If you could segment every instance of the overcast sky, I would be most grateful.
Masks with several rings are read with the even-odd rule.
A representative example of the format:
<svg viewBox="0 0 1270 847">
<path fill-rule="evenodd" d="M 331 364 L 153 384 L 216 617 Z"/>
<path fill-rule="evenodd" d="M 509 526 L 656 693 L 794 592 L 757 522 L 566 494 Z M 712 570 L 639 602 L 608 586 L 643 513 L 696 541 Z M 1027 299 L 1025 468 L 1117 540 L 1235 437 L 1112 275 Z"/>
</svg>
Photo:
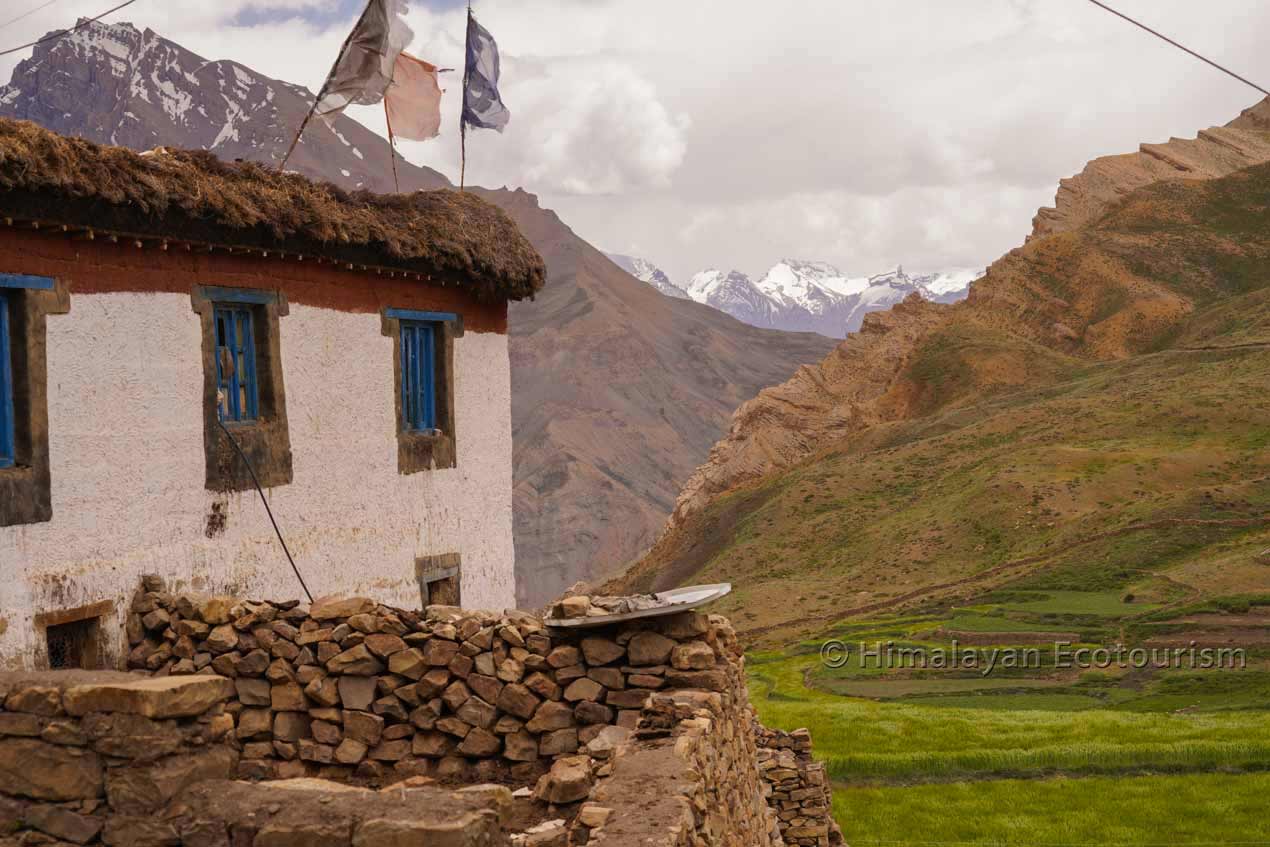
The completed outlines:
<svg viewBox="0 0 1270 847">
<path fill-rule="evenodd" d="M 1058 180 L 1079 170 L 1088 159 L 1228 121 L 1259 95 L 1082 0 L 591 0 L 477 0 L 474 11 L 502 46 L 504 99 L 513 117 L 504 135 L 482 130 L 469 136 L 469 180 L 485 186 L 525 186 L 597 247 L 649 257 L 677 279 L 710 265 L 755 274 L 783 257 L 829 260 L 853 276 L 875 273 L 899 263 L 921 270 L 983 266 L 1022 241 L 1037 207 L 1051 203 Z M 110 18 L 149 27 L 209 58 L 232 58 L 271 76 L 318 87 L 361 4 L 360 0 L 141 0 Z M 1110 0 L 1117 6 L 1270 88 L 1270 3 L 1261 0 Z M 410 51 L 437 65 L 462 68 L 463 7 L 452 0 L 415 1 L 408 18 L 417 35 Z M 11 0 L 0 14 L 0 45 L 17 44 L 113 5 L 113 0 L 59 0 L 13 24 L 3 23 L 47 0 Z M 458 179 L 457 73 L 448 88 L 444 137 L 403 147 L 406 157 Z M 352 114 L 382 133 L 382 109 L 368 108 Z M 18 56 L 0 57 L 0 75 L 6 80 Z"/>
</svg>

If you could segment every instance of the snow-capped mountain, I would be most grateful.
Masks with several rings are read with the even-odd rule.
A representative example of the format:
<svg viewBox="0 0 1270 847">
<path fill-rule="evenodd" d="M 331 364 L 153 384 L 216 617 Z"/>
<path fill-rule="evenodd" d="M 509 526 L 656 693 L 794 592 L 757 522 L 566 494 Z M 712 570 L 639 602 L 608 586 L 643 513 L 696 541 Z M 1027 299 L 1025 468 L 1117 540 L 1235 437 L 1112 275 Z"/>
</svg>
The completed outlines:
<svg viewBox="0 0 1270 847">
<path fill-rule="evenodd" d="M 667 296 L 679 299 L 687 299 L 688 295 L 673 284 L 667 275 L 657 266 L 645 259 L 628 255 L 612 253 L 606 253 L 607 257 L 620 267 L 635 277 L 655 287 L 658 291 Z"/>
<path fill-rule="evenodd" d="M 772 266 L 757 282 L 738 270 L 727 272 L 712 268 L 693 275 L 686 283 L 676 283 L 649 261 L 620 255 L 611 257 L 638 278 L 645 280 L 670 296 L 686 296 L 695 301 L 715 307 L 750 325 L 792 331 L 808 331 L 839 338 L 859 329 L 866 313 L 887 309 L 914 291 L 933 302 L 950 303 L 965 298 L 970 284 L 982 274 L 978 271 L 963 270 L 909 275 L 901 268 L 870 277 L 849 277 L 830 263 L 785 259 Z"/>
<path fill-rule="evenodd" d="M 276 164 L 312 102 L 313 94 L 305 87 L 270 78 L 231 60 L 209 61 L 148 29 L 140 30 L 128 23 L 81 22 L 82 29 L 35 46 L 32 56 L 17 64 L 9 84 L 0 87 L 0 117 L 31 120 L 57 132 L 142 150 L 161 145 L 208 150 L 225 160 L 243 159 Z M 287 167 L 349 189 L 394 190 L 387 141 L 351 119 L 340 116 L 332 128 L 317 120 L 311 122 Z M 445 187 L 450 183 L 439 173 L 398 159 L 397 166 L 402 191 Z"/>
</svg>

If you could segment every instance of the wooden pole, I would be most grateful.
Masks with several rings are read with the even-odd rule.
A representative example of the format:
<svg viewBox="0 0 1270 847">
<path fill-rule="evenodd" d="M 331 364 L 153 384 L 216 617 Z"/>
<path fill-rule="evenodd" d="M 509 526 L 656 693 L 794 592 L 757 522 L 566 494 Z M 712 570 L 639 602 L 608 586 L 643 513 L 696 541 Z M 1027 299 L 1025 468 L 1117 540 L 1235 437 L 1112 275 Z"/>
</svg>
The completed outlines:
<svg viewBox="0 0 1270 847">
<path fill-rule="evenodd" d="M 346 52 L 354 34 L 360 26 L 369 10 L 370 6 L 378 0 L 369 0 L 354 26 L 346 37 L 328 74 L 311 107 L 301 124 L 279 166 L 279 170 L 283 170 L 298 144 L 318 105 L 324 96 L 343 56 Z"/>
<path fill-rule="evenodd" d="M 395 192 L 400 194 L 400 189 L 395 159 L 395 144 L 391 121 L 388 110 L 387 100 L 385 95 L 384 102 L 384 106 L 390 152 L 390 162 L 391 160 Z"/>
</svg>

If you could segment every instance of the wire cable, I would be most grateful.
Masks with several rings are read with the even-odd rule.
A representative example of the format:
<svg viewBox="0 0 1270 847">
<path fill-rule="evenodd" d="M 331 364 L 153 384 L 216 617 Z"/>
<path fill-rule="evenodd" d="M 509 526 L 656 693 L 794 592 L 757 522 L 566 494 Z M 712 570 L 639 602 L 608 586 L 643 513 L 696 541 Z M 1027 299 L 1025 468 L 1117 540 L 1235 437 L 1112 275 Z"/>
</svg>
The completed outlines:
<svg viewBox="0 0 1270 847">
<path fill-rule="evenodd" d="M 1208 58 L 1119 11 L 1097 0 L 1088 0 L 1093 4 L 1113 14 L 1170 44 L 1262 93 L 1270 97 L 1270 91 Z"/>
<path fill-rule="evenodd" d="M 47 1 L 23 13 L 0 24 L 0 29 L 3 29 L 26 18 L 35 13 L 54 4 L 58 0 L 45 0 Z"/>
<path fill-rule="evenodd" d="M 218 412 L 217 422 L 221 429 L 234 447 L 246 466 L 275 531 L 284 552 L 295 574 L 310 603 L 314 602 L 313 597 L 306 584 L 288 548 L 253 468 L 245 453 L 237 441 L 225 426 Z"/>
<path fill-rule="evenodd" d="M 91 18 L 81 21 L 71 28 L 54 32 L 34 41 L 15 47 L 0 52 L 0 56 L 8 55 L 50 41 L 58 39 L 84 28 L 110 14 L 134 3 L 137 0 L 125 0 L 125 1 Z"/>
</svg>

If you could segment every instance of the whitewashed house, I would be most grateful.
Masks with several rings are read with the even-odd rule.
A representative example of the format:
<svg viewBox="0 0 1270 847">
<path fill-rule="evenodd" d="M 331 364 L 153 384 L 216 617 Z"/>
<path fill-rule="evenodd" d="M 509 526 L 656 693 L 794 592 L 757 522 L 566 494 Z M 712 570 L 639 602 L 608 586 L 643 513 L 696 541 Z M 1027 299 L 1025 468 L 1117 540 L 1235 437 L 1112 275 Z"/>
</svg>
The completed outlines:
<svg viewBox="0 0 1270 847">
<path fill-rule="evenodd" d="M 0 669 L 113 665 L 127 649 L 123 612 L 141 574 L 160 574 L 173 589 L 266 598 L 304 597 L 251 478 L 255 473 L 312 595 L 360 594 L 414 608 L 422 599 L 489 608 L 513 605 L 512 476 L 507 301 L 530 296 L 544 283 L 543 261 L 504 213 L 469 193 L 441 191 L 389 197 L 357 195 L 250 164 L 228 165 L 202 153 L 163 151 L 141 154 L 59 136 L 26 122 L 0 122 Z"/>
</svg>

